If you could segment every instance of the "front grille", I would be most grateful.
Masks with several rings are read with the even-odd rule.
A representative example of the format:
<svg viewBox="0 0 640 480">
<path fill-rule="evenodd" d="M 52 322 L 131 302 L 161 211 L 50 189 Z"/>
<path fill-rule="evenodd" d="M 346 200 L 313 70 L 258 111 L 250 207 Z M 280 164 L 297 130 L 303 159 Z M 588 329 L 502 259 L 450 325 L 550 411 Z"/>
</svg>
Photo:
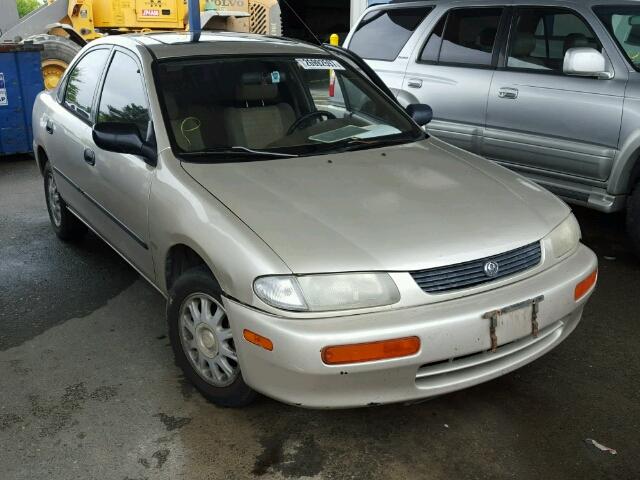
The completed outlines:
<svg viewBox="0 0 640 480">
<path fill-rule="evenodd" d="M 539 241 L 531 244 L 499 255 L 453 265 L 412 272 L 411 275 L 421 289 L 428 293 L 440 293 L 458 290 L 487 283 L 525 271 L 539 264 L 541 260 L 541 246 Z M 492 276 L 485 273 L 485 265 L 489 262 L 494 262 L 499 266 L 496 274 Z"/>
</svg>

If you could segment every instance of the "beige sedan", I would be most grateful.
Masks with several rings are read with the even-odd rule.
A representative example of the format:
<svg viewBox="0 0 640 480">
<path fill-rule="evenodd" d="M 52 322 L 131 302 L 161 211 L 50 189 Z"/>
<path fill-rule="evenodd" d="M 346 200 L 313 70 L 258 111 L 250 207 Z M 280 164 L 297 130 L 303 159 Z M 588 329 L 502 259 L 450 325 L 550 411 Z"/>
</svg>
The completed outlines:
<svg viewBox="0 0 640 480">
<path fill-rule="evenodd" d="M 309 407 L 332 408 L 417 400 L 485 382 L 527 364 L 559 345 L 576 327 L 597 280 L 596 256 L 580 242 L 580 228 L 567 206 L 547 191 L 499 166 L 426 135 L 421 128 L 432 118 L 430 108 L 418 104 L 402 109 L 368 67 L 347 52 L 286 40 L 234 34 L 166 34 L 113 36 L 91 43 L 80 52 L 56 90 L 39 95 L 33 112 L 34 148 L 44 181 L 47 203 L 54 231 L 63 241 L 75 240 L 90 227 L 166 297 L 170 337 L 178 364 L 205 397 L 223 406 L 245 406 L 259 392 L 288 403 Z"/>
</svg>

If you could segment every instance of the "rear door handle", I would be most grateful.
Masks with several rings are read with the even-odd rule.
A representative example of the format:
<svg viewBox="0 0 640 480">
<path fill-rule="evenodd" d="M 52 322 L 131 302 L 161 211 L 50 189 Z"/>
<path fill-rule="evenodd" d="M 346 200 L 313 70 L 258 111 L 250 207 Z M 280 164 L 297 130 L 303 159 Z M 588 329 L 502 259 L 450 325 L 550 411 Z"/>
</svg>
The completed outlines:
<svg viewBox="0 0 640 480">
<path fill-rule="evenodd" d="M 48 133 L 52 135 L 54 132 L 53 123 L 49 118 L 46 122 L 45 129 L 47 132 Z"/>
<path fill-rule="evenodd" d="M 92 166 L 96 165 L 95 164 L 95 155 L 94 151 L 88 148 L 85 148 L 84 153 L 84 161 L 88 164 Z"/>
<path fill-rule="evenodd" d="M 517 99 L 519 94 L 519 90 L 515 88 L 504 87 L 499 90 L 498 94 L 499 98 L 506 99 Z"/>
<path fill-rule="evenodd" d="M 417 89 L 422 87 L 422 83 L 423 83 L 421 79 L 409 79 L 407 83 L 408 87 Z"/>
</svg>

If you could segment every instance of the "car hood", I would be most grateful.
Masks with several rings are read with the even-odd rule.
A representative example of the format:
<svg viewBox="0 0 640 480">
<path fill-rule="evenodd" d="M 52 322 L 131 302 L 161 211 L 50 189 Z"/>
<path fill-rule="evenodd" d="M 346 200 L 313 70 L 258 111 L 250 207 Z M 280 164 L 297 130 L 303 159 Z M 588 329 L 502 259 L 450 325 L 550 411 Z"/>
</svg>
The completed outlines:
<svg viewBox="0 0 640 480">
<path fill-rule="evenodd" d="M 354 271 L 411 271 L 461 262 L 496 254 L 542 239 L 570 213 L 568 207 L 554 196 L 527 180 L 497 165 L 433 138 L 413 144 L 327 155 L 220 164 L 182 163 L 183 167 L 195 180 L 216 197 L 263 239 L 294 273 Z"/>
</svg>

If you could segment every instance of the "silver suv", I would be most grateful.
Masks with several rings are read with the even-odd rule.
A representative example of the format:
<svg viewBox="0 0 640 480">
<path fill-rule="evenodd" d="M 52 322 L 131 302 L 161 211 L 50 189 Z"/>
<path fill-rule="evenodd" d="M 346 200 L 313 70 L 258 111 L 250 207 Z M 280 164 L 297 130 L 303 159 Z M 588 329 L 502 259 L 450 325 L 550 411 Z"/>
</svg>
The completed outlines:
<svg viewBox="0 0 640 480">
<path fill-rule="evenodd" d="M 403 104 L 426 103 L 434 109 L 434 119 L 428 131 L 451 143 L 494 160 L 527 176 L 570 202 L 583 205 L 605 212 L 627 210 L 628 231 L 640 253 L 640 51 L 640 3 L 627 1 L 589 0 L 585 1 L 539 0 L 499 2 L 495 1 L 426 1 L 374 6 L 366 10 L 345 42 L 347 47 L 367 60 Z"/>
</svg>

